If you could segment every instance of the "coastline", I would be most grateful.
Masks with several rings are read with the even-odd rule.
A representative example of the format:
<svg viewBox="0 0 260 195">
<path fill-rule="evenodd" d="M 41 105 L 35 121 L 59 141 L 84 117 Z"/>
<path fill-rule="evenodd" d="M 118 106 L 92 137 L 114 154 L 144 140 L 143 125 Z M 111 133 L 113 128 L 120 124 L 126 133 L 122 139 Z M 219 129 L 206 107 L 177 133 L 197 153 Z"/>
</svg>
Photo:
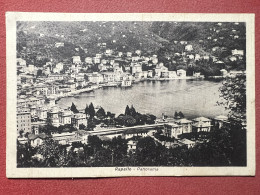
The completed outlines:
<svg viewBox="0 0 260 195">
<path fill-rule="evenodd" d="M 125 86 L 121 86 L 121 82 L 114 82 L 112 83 L 106 83 L 91 85 L 90 87 L 77 90 L 72 91 L 65 94 L 52 95 L 51 97 L 46 97 L 49 98 L 53 98 L 56 100 L 54 101 L 58 101 L 62 98 L 71 97 L 75 95 L 78 95 L 82 93 L 95 91 L 97 89 L 102 88 L 113 87 L 117 87 L 126 88 Z M 138 83 L 146 81 L 161 81 L 180 80 L 200 80 L 205 79 L 204 76 L 197 77 L 191 76 L 187 76 L 185 77 L 167 78 L 149 78 L 137 80 L 133 80 L 133 83 L 131 86 L 127 86 L 127 88 L 131 88 L 133 84 L 137 84 Z"/>
</svg>

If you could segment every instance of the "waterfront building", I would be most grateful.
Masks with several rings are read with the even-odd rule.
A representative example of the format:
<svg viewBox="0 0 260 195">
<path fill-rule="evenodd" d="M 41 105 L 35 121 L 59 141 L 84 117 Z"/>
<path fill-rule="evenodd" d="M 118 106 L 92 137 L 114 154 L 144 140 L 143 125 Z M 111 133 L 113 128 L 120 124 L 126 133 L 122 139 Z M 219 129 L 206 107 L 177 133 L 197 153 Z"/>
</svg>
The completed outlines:
<svg viewBox="0 0 260 195">
<path fill-rule="evenodd" d="M 107 82 L 115 82 L 115 73 L 113 72 L 104 72 L 102 73 L 104 80 L 105 84 Z"/>
<path fill-rule="evenodd" d="M 104 81 L 103 75 L 99 73 L 95 72 L 93 74 L 89 74 L 88 77 L 88 79 L 90 83 L 94 83 L 98 84 L 99 83 L 103 83 Z"/>
<path fill-rule="evenodd" d="M 49 74 L 47 78 L 44 80 L 47 82 L 61 81 L 64 80 L 65 75 L 61 74 Z"/>
<path fill-rule="evenodd" d="M 177 70 L 177 76 L 183 78 L 187 77 L 186 76 L 186 71 L 182 69 L 178 69 L 180 70 Z"/>
<path fill-rule="evenodd" d="M 148 76 L 147 74 L 148 78 L 152 78 L 153 76 L 153 70 L 148 70 Z"/>
<path fill-rule="evenodd" d="M 148 71 L 142 71 L 143 78 L 146 79 L 148 78 Z"/>
<path fill-rule="evenodd" d="M 132 74 L 134 74 L 138 72 L 142 72 L 142 68 L 141 64 L 135 64 L 134 66 L 133 64 L 132 70 Z"/>
<path fill-rule="evenodd" d="M 61 133 L 52 133 L 51 135 L 53 140 L 57 141 L 59 144 L 64 145 L 68 144 L 70 140 L 74 139 L 76 137 L 76 133 L 74 132 L 63 132 Z"/>
<path fill-rule="evenodd" d="M 132 81 L 130 80 L 123 80 L 121 84 L 122 87 L 130 87 L 132 85 Z"/>
</svg>

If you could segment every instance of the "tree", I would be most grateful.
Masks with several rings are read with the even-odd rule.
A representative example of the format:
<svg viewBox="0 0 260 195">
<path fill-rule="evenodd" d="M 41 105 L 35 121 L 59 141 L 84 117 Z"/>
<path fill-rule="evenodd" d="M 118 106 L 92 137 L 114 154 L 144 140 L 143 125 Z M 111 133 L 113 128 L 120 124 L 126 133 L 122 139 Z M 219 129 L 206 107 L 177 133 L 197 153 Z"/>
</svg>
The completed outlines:
<svg viewBox="0 0 260 195">
<path fill-rule="evenodd" d="M 175 119 L 179 119 L 179 115 L 175 110 L 174 117 Z"/>
<path fill-rule="evenodd" d="M 57 142 L 52 139 L 46 139 L 42 145 L 38 148 L 38 153 L 42 155 L 43 157 L 43 161 L 44 167 L 57 167 L 64 166 L 66 162 L 66 148 L 62 148 Z"/>
<path fill-rule="evenodd" d="M 184 118 L 185 117 L 183 113 L 180 111 L 178 114 L 180 118 Z"/>
<path fill-rule="evenodd" d="M 86 105 L 85 112 L 86 116 L 89 116 L 89 108 L 87 104 Z"/>
<path fill-rule="evenodd" d="M 93 118 L 95 115 L 95 110 L 93 105 L 92 102 L 91 102 L 88 109 L 89 111 L 90 118 Z"/>
<path fill-rule="evenodd" d="M 153 138 L 149 137 L 146 137 L 139 140 L 136 147 L 136 155 L 137 165 L 144 166 L 154 166 L 160 164 L 160 163 L 162 160 L 160 153 L 162 152 L 160 147 L 161 146 L 157 146 Z M 159 145 L 159 143 L 157 144 Z"/>
<path fill-rule="evenodd" d="M 136 111 L 134 107 L 133 108 L 133 104 L 129 110 L 129 115 L 133 117 L 137 116 L 136 115 Z"/>
<path fill-rule="evenodd" d="M 104 118 L 106 115 L 105 111 L 101 106 L 100 109 L 96 112 L 96 116 L 99 118 Z"/>
<path fill-rule="evenodd" d="M 83 130 L 87 127 L 83 124 L 80 124 L 79 127 L 80 130 Z"/>
<path fill-rule="evenodd" d="M 222 98 L 222 102 L 216 102 L 220 105 L 224 106 L 229 112 L 230 117 L 234 118 L 238 120 L 245 120 L 246 118 L 246 75 L 242 74 L 243 75 L 238 75 L 235 77 L 229 77 L 224 80 L 222 86 L 219 90 L 221 94 L 220 93 L 220 98 Z"/>
<path fill-rule="evenodd" d="M 74 103 L 72 101 L 71 110 L 74 114 L 75 113 L 79 113 L 79 112 Z"/>
<path fill-rule="evenodd" d="M 125 115 L 130 115 L 130 109 L 128 105 L 127 105 L 125 109 Z"/>
<path fill-rule="evenodd" d="M 24 130 L 20 130 L 19 133 L 20 138 L 22 138 L 24 133 Z"/>
</svg>

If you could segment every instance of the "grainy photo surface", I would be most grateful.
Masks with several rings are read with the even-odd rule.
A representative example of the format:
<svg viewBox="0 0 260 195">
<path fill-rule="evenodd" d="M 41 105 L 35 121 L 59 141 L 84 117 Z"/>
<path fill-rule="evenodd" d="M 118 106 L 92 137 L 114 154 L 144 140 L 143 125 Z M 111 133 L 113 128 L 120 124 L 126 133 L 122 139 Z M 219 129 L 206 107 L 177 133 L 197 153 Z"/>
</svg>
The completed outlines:
<svg viewBox="0 0 260 195">
<path fill-rule="evenodd" d="M 142 14 L 79 14 L 7 13 L 7 167 L 7 177 L 95 177 L 118 176 L 148 176 L 209 175 L 254 175 L 255 154 L 254 137 L 255 130 L 254 121 L 254 16 L 247 14 L 226 15 L 208 14 L 208 18 L 197 13 L 195 18 L 188 14 Z"/>
</svg>

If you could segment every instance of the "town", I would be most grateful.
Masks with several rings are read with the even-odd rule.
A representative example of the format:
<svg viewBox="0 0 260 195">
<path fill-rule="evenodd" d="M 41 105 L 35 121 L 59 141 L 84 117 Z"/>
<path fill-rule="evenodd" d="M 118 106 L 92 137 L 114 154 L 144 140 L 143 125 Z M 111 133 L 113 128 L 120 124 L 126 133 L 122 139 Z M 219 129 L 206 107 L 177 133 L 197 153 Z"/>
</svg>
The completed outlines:
<svg viewBox="0 0 260 195">
<path fill-rule="evenodd" d="M 185 118 L 183 113 L 172 110 L 172 115 L 168 115 L 162 113 L 162 117 L 158 118 L 151 113 L 138 113 L 133 106 L 126 106 L 125 112 L 117 116 L 109 111 L 105 112 L 101 105 L 94 105 L 88 101 L 85 110 L 78 109 L 72 101 L 71 106 L 65 109 L 56 105 L 61 98 L 76 97 L 83 93 L 89 93 L 97 89 L 114 87 L 129 88 L 140 82 L 161 82 L 169 80 L 184 79 L 192 80 L 237 78 L 236 76 L 245 74 L 245 50 L 240 47 L 230 49 L 217 43 L 225 41 L 226 37 L 220 32 L 230 33 L 229 40 L 238 41 L 243 36 L 237 29 L 240 24 L 236 22 L 231 29 L 224 28 L 222 23 L 215 23 L 213 28 L 207 29 L 212 33 L 203 39 L 195 41 L 173 40 L 175 50 L 169 55 L 146 51 L 141 49 L 121 50 L 111 46 L 118 41 L 116 39 L 109 42 L 98 42 L 95 47 L 98 48 L 98 52 L 90 54 L 87 48 L 80 46 L 73 46 L 71 53 L 77 54 L 66 60 L 43 57 L 36 46 L 27 47 L 18 41 L 17 68 L 17 133 L 18 147 L 42 148 L 51 145 L 65 146 L 63 151 L 79 154 L 84 147 L 93 146 L 93 143 L 103 143 L 99 147 L 107 149 L 108 140 L 122 143 L 128 155 L 134 155 L 139 141 L 146 138 L 152 140 L 156 147 L 160 145 L 168 149 L 175 148 L 193 148 L 196 144 L 208 142 L 211 133 L 230 125 L 230 118 L 222 115 L 211 118 L 200 116 L 190 119 Z M 68 43 L 59 41 L 65 39 L 64 35 L 56 34 L 59 42 L 55 41 L 44 45 L 44 49 L 60 52 L 67 49 Z M 202 46 L 210 42 L 212 46 L 209 52 L 202 52 L 198 50 L 198 45 Z M 42 152 L 37 152 L 32 157 L 40 161 L 45 158 Z M 45 39 L 46 35 L 38 32 L 36 41 L 40 43 L 41 39 Z M 19 32 L 24 37 L 30 33 L 26 30 Z M 116 160 L 113 156 L 110 165 L 115 165 Z M 245 130 L 247 125 L 243 124 L 241 129 Z M 33 165 L 20 165 L 24 167 Z M 83 28 L 80 33 L 85 32 Z"/>
</svg>

